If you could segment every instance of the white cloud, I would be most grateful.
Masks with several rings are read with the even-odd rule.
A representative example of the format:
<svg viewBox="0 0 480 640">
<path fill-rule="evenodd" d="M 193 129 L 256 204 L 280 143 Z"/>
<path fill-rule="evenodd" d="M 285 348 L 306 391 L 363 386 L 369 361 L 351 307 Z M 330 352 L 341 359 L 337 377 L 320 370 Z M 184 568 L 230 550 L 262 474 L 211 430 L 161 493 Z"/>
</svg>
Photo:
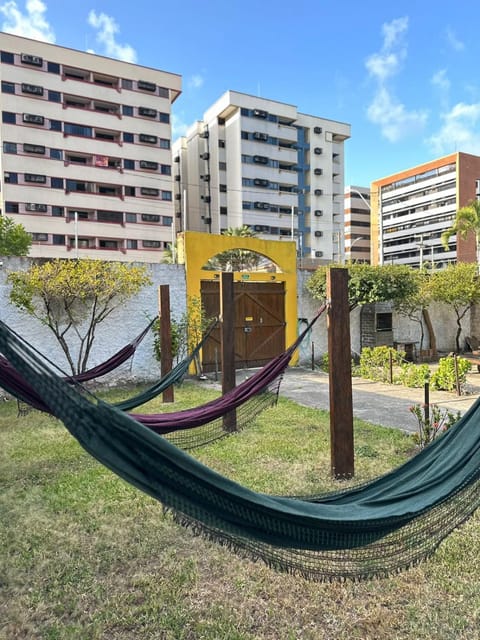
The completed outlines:
<svg viewBox="0 0 480 640">
<path fill-rule="evenodd" d="M 88 16 L 88 22 L 93 28 L 97 30 L 96 39 L 103 47 L 103 54 L 113 58 L 119 59 L 123 61 L 135 63 L 137 59 L 136 51 L 129 45 L 121 45 L 116 40 L 116 36 L 119 32 L 119 27 L 113 18 L 103 13 L 98 14 L 92 9 Z"/>
<path fill-rule="evenodd" d="M 186 123 L 182 119 L 179 115 L 172 114 L 171 119 L 172 139 L 175 139 L 185 135 L 191 125 Z"/>
<path fill-rule="evenodd" d="M 447 76 L 447 72 L 446 69 L 441 69 L 432 76 L 431 81 L 432 85 L 436 86 L 441 90 L 445 92 L 449 90 L 451 85 L 450 81 Z"/>
<path fill-rule="evenodd" d="M 428 118 L 426 110 L 408 110 L 404 104 L 396 99 L 387 85 L 387 81 L 396 75 L 401 69 L 402 64 L 407 56 L 407 46 L 405 40 L 405 36 L 408 29 L 408 17 L 402 17 L 382 25 L 383 42 L 381 50 L 369 56 L 365 63 L 366 68 L 370 76 L 376 80 L 377 87 L 372 100 L 367 109 L 367 116 L 369 120 L 380 127 L 382 135 L 391 142 L 397 142 L 408 135 L 415 135 L 422 131 Z"/>
<path fill-rule="evenodd" d="M 19 9 L 15 0 L 10 0 L 0 5 L 0 11 L 3 15 L 5 19 L 2 23 L 1 30 L 8 33 L 41 41 L 55 43 L 55 35 L 52 28 L 45 18 L 46 6 L 41 0 L 28 0 L 25 4 L 26 14 Z"/>
<path fill-rule="evenodd" d="M 445 154 L 457 151 L 461 151 L 478 155 L 480 152 L 480 102 L 470 104 L 458 103 L 449 111 L 441 115 L 443 123 L 439 131 L 427 139 L 427 143 L 431 146 L 433 151 L 438 154 Z"/>
<path fill-rule="evenodd" d="M 388 90 L 382 87 L 377 92 L 372 102 L 367 109 L 367 115 L 370 120 L 381 127 L 382 135 L 392 143 L 397 142 L 408 135 L 413 135 L 418 133 L 423 130 L 428 117 L 427 111 L 408 111 L 403 104 L 392 97 Z"/>
<path fill-rule="evenodd" d="M 200 88 L 204 83 L 204 77 L 199 74 L 196 74 L 189 78 L 189 79 L 187 83 L 190 88 L 195 88 L 193 89 Z"/>
<path fill-rule="evenodd" d="M 465 48 L 465 44 L 460 40 L 457 37 L 453 30 L 449 27 L 448 27 L 446 31 L 446 37 L 447 41 L 452 48 L 456 51 L 463 51 Z"/>
</svg>

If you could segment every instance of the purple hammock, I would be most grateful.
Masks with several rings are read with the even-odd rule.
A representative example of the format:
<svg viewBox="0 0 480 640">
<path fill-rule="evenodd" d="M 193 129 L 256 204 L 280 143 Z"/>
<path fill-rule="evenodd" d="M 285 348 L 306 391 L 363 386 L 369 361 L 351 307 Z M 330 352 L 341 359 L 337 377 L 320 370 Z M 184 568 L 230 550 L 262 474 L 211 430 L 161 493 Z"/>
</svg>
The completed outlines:
<svg viewBox="0 0 480 640">
<path fill-rule="evenodd" d="M 301 333 L 288 349 L 271 360 L 266 365 L 233 389 L 222 396 L 203 405 L 194 408 L 171 413 L 153 414 L 128 414 L 134 419 L 159 434 L 163 435 L 173 432 L 191 429 L 202 426 L 226 415 L 256 396 L 267 390 L 269 386 L 284 373 L 295 351 L 327 306 L 323 305 L 313 319 Z M 39 410 L 55 415 L 54 410 L 47 406 L 38 394 L 4 357 L 0 355 L 0 385 L 17 398 Z"/>
</svg>

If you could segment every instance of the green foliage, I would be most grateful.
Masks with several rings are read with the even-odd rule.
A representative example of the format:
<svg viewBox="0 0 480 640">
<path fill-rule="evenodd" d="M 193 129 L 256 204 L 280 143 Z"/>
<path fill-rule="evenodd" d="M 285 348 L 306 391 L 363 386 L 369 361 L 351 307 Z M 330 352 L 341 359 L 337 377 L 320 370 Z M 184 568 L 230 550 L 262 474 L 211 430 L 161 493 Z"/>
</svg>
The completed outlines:
<svg viewBox="0 0 480 640">
<path fill-rule="evenodd" d="M 53 332 L 65 355 L 73 373 L 82 372 L 86 370 L 97 326 L 107 318 L 117 308 L 151 282 L 145 266 L 132 266 L 127 264 L 94 260 L 54 260 L 41 264 L 34 264 L 26 271 L 11 272 L 7 279 L 12 286 L 9 299 L 17 308 L 37 319 Z M 77 357 L 73 356 L 73 347 L 68 343 L 73 335 L 78 347 Z"/>
<path fill-rule="evenodd" d="M 411 388 L 421 388 L 429 381 L 430 375 L 430 369 L 428 364 L 423 364 L 417 365 L 413 363 L 404 363 L 400 365 L 400 370 L 395 377 L 395 382 Z"/>
<path fill-rule="evenodd" d="M 452 391 L 456 389 L 456 383 L 455 360 L 454 356 L 448 356 L 440 359 L 438 369 L 432 373 L 431 380 L 431 388 L 435 390 L 441 390 Z M 466 374 L 471 368 L 471 364 L 467 359 L 460 357 L 455 358 L 457 362 L 458 382 L 461 391 L 466 383 Z"/>
<path fill-rule="evenodd" d="M 355 368 L 355 373 L 361 377 L 375 381 L 390 382 L 390 361 L 394 365 L 399 365 L 405 356 L 404 352 L 398 351 L 391 347 L 381 346 L 372 348 L 368 347 L 364 348 L 361 353 L 358 367 Z"/>
<path fill-rule="evenodd" d="M 404 265 L 384 265 L 374 266 L 366 264 L 353 263 L 346 266 L 349 272 L 348 293 L 351 308 L 365 304 L 386 301 L 396 302 L 404 300 L 415 295 L 418 288 L 418 282 L 413 269 Z M 305 286 L 314 299 L 326 300 L 327 296 L 326 287 L 326 278 L 327 270 L 333 267 L 339 268 L 338 264 L 327 266 L 320 266 L 308 280 Z"/>
<path fill-rule="evenodd" d="M 15 223 L 13 219 L 0 214 L 0 256 L 24 256 L 28 255 L 32 242 L 30 234 L 25 229 L 23 225 Z"/>
<path fill-rule="evenodd" d="M 177 320 L 171 318 L 172 357 L 181 360 L 199 343 L 204 333 L 211 323 L 212 318 L 207 317 L 206 313 L 201 301 L 200 297 L 195 296 L 188 298 L 186 312 Z M 154 325 L 154 352 L 157 360 L 161 361 L 160 319 L 156 318 Z"/>
<path fill-rule="evenodd" d="M 422 449 L 440 435 L 441 435 L 457 422 L 461 416 L 460 411 L 454 412 L 447 409 L 442 409 L 435 404 L 428 405 L 428 416 L 426 410 L 426 406 L 417 404 L 409 408 L 410 412 L 414 415 L 417 420 L 418 426 L 418 432 L 412 436 L 416 445 Z"/>
<path fill-rule="evenodd" d="M 226 272 L 235 271 L 247 271 L 254 270 L 264 257 L 253 251 L 239 248 L 225 251 L 215 256 L 208 261 L 203 269 Z M 235 228 L 230 227 L 223 232 L 222 235 L 241 238 L 244 237 L 255 237 L 255 232 L 247 225 Z"/>
<path fill-rule="evenodd" d="M 450 228 L 443 232 L 441 237 L 444 248 L 448 251 L 449 245 L 449 240 L 452 235 L 456 235 L 464 239 L 468 236 L 469 233 L 473 233 L 477 236 L 477 240 L 480 232 L 480 201 L 476 200 L 472 200 L 468 204 L 457 211 L 455 220 L 453 224 Z"/>
<path fill-rule="evenodd" d="M 449 265 L 446 269 L 435 271 L 430 277 L 428 286 L 430 291 L 431 299 L 445 304 L 451 307 L 455 313 L 457 326 L 456 338 L 456 351 L 460 352 L 460 337 L 462 333 L 462 320 L 466 314 L 474 304 L 480 302 L 480 284 L 477 273 L 477 263 L 458 263 Z"/>
</svg>

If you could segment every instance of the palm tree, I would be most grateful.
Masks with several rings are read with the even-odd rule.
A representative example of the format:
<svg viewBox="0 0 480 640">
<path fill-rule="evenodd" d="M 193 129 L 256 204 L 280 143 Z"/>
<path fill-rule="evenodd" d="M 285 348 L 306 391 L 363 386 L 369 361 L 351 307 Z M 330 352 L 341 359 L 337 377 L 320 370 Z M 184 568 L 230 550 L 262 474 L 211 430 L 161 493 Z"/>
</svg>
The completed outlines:
<svg viewBox="0 0 480 640">
<path fill-rule="evenodd" d="M 217 255 L 210 259 L 205 267 L 207 270 L 230 271 L 250 271 L 255 269 L 262 259 L 261 255 L 253 251 L 238 248 L 225 251 Z M 230 227 L 223 232 L 222 235 L 240 237 L 256 237 L 255 233 L 247 224 L 240 227 Z"/>
<path fill-rule="evenodd" d="M 471 200 L 468 204 L 457 211 L 455 220 L 452 226 L 442 233 L 441 237 L 444 248 L 448 250 L 448 243 L 451 236 L 455 234 L 463 239 L 467 237 L 470 232 L 475 233 L 478 251 L 480 232 L 480 200 Z"/>
</svg>

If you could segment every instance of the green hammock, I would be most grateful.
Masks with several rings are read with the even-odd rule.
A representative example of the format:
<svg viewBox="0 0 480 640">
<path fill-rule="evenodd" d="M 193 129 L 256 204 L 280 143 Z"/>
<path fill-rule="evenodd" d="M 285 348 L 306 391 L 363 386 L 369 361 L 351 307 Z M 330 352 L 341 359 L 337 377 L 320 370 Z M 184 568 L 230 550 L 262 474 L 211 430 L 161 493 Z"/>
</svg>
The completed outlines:
<svg viewBox="0 0 480 640">
<path fill-rule="evenodd" d="M 388 574 L 416 563 L 433 552 L 442 539 L 474 512 L 480 503 L 480 403 L 476 403 L 454 427 L 398 469 L 374 481 L 346 491 L 305 499 L 270 496 L 249 490 L 209 469 L 161 437 L 117 409 L 80 394 L 55 375 L 37 356 L 32 349 L 0 322 L 0 351 L 29 382 L 71 433 L 88 452 L 121 477 L 162 502 L 173 511 L 179 521 L 277 569 L 298 573 L 313 579 L 344 578 L 356 579 Z"/>
</svg>

